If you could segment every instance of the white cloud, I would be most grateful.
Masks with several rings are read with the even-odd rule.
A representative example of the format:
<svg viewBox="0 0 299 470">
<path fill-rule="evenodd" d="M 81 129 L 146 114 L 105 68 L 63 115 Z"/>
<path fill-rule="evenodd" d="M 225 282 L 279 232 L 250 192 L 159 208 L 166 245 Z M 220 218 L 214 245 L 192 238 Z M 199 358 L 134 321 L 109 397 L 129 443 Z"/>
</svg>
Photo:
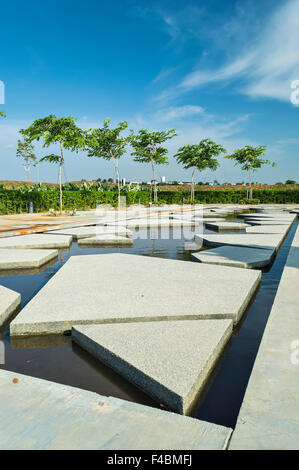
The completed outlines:
<svg viewBox="0 0 299 470">
<path fill-rule="evenodd" d="M 156 117 L 159 121 L 164 122 L 172 121 L 181 119 L 186 118 L 200 114 L 204 113 L 204 109 L 200 106 L 192 105 L 183 105 L 185 106 L 175 107 L 171 107 L 164 109 L 159 110 L 156 114 Z"/>
<path fill-rule="evenodd" d="M 289 101 L 291 91 L 290 86 L 292 81 L 299 78 L 299 56 L 298 52 L 299 36 L 299 0 L 290 0 L 273 13 L 259 33 L 254 33 L 253 37 L 249 37 L 245 49 L 239 50 L 231 60 L 224 65 L 214 70 L 196 69 L 185 76 L 178 85 L 163 91 L 159 98 L 161 100 L 167 100 L 172 99 L 193 89 L 213 83 L 222 83 L 223 85 L 239 80 L 237 85 L 238 91 L 252 97 L 272 98 L 280 100 Z M 234 42 L 238 42 L 237 35 Z"/>
</svg>

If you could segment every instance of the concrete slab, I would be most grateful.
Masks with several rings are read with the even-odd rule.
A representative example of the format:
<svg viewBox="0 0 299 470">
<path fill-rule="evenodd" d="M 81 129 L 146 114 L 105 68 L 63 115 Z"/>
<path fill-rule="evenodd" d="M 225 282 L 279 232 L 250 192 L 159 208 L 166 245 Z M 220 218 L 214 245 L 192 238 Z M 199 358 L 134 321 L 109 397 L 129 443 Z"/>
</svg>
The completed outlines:
<svg viewBox="0 0 299 470">
<path fill-rule="evenodd" d="M 259 249 L 242 247 L 232 246 L 221 246 L 221 247 L 203 251 L 201 252 L 191 254 L 192 260 L 203 263 L 235 267 L 251 269 L 263 268 L 269 265 L 275 257 L 275 250 L 266 249 Z"/>
<path fill-rule="evenodd" d="M 176 228 L 188 226 L 194 226 L 198 223 L 195 221 L 183 220 L 179 220 L 159 218 L 148 218 L 146 219 L 136 219 L 130 220 L 126 223 L 126 227 L 130 229 L 146 228 L 155 227 L 165 227 Z"/>
<path fill-rule="evenodd" d="M 206 222 L 205 225 L 207 229 L 210 229 L 220 231 L 245 231 L 245 230 L 249 225 L 245 223 L 231 222 L 218 222 L 214 223 Z"/>
<path fill-rule="evenodd" d="M 2 326 L 16 310 L 20 305 L 21 301 L 21 295 L 18 293 L 7 288 L 3 286 L 0 286 L 0 326 Z"/>
<path fill-rule="evenodd" d="M 299 425 L 298 402 L 299 398 L 298 385 L 298 338 L 299 272 L 299 228 L 298 228 L 291 247 L 267 324 L 240 411 L 237 423 L 230 446 L 231 449 L 280 450 L 299 450 Z"/>
<path fill-rule="evenodd" d="M 253 218 L 262 219 L 266 218 L 275 219 L 288 219 L 293 220 L 294 218 L 291 214 L 287 213 L 279 212 L 281 213 L 262 213 L 264 214 L 258 213 L 242 213 L 238 214 L 237 218 Z"/>
<path fill-rule="evenodd" d="M 247 228 L 246 229 L 246 233 L 267 234 L 285 234 L 289 231 L 289 227 L 286 225 L 260 225 L 256 226 L 251 226 Z"/>
<path fill-rule="evenodd" d="M 280 234 L 251 234 L 247 233 L 243 234 L 212 234 L 195 234 L 195 242 L 201 245 L 205 246 L 218 247 L 224 245 L 229 245 L 252 248 L 261 248 L 274 250 L 277 252 L 282 244 L 284 239 L 284 235 Z"/>
<path fill-rule="evenodd" d="M 11 335 L 27 335 L 49 333 L 62 333 L 68 330 L 74 325 L 92 323 L 96 324 L 121 322 L 167 320 L 211 319 L 232 319 L 235 323 L 239 321 L 259 284 L 262 275 L 259 271 L 239 270 L 226 267 L 218 267 L 182 261 L 118 253 L 111 254 L 90 255 L 71 257 L 64 265 L 25 307 L 11 325 Z"/>
<path fill-rule="evenodd" d="M 69 248 L 72 242 L 72 236 L 68 236 L 48 234 L 38 234 L 22 235 L 13 237 L 3 238 L 0 239 L 0 249 L 34 249 Z"/>
<path fill-rule="evenodd" d="M 78 241 L 78 245 L 79 247 L 106 246 L 133 246 L 133 242 L 132 238 L 124 237 L 126 236 L 120 236 L 115 234 L 111 234 L 107 233 L 109 234 L 105 234 L 94 236 L 94 237 L 79 239 Z"/>
<path fill-rule="evenodd" d="M 232 335 L 233 324 L 231 320 L 216 320 L 194 321 L 182 321 L 142 322 L 121 324 L 74 326 L 72 332 L 72 337 L 74 341 L 98 359 L 112 368 L 168 408 L 182 414 L 187 414 L 193 406 L 226 344 Z"/>
<path fill-rule="evenodd" d="M 3 248 L 0 252 L 0 270 L 6 270 L 25 269 L 38 268 L 43 265 L 54 259 L 58 256 L 58 250 L 26 250 L 18 249 L 20 250 L 6 249 Z"/>
<path fill-rule="evenodd" d="M 277 225 L 289 227 L 291 226 L 293 222 L 291 221 L 278 220 L 274 220 L 266 219 L 268 220 L 249 219 L 245 219 L 246 223 L 250 225 L 261 225 L 266 226 L 266 225 L 270 226 Z"/>
<path fill-rule="evenodd" d="M 131 231 L 122 226 L 107 226 L 103 227 L 99 226 L 89 226 L 87 227 L 80 227 L 67 229 L 63 229 L 49 232 L 47 233 L 52 233 L 58 235 L 67 235 L 72 236 L 74 240 L 82 239 L 102 235 L 112 234 L 126 237 L 132 235 Z"/>
<path fill-rule="evenodd" d="M 0 437 L 0 450 L 117 450 L 209 450 L 226 450 L 231 433 L 231 429 L 184 416 L 110 397 L 105 397 L 92 392 L 2 370 L 0 374 L 0 414 L 1 418 Z"/>
</svg>

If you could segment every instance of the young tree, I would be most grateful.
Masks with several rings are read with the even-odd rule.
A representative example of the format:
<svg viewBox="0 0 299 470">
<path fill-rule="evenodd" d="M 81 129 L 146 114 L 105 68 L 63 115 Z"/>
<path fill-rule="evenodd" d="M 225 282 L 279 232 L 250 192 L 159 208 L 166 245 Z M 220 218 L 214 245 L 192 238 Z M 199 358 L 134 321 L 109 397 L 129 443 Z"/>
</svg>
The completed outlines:
<svg viewBox="0 0 299 470">
<path fill-rule="evenodd" d="M 112 160 L 114 164 L 118 188 L 118 206 L 120 206 L 120 186 L 119 165 L 119 161 L 121 157 L 126 151 L 127 146 L 131 138 L 131 134 L 128 136 L 121 136 L 121 133 L 127 129 L 128 125 L 127 121 L 120 122 L 115 129 L 109 127 L 110 119 L 105 119 L 102 128 L 93 129 L 86 133 L 86 143 L 85 150 L 87 150 L 87 157 L 94 157 L 103 158 L 106 160 Z"/>
<path fill-rule="evenodd" d="M 16 153 L 17 157 L 19 157 L 23 159 L 24 163 L 24 167 L 27 180 L 28 181 L 29 181 L 30 171 L 30 166 L 33 164 L 34 167 L 37 163 L 37 159 L 36 156 L 34 152 L 34 146 L 30 140 L 26 139 L 22 140 L 18 140 L 17 152 Z"/>
<path fill-rule="evenodd" d="M 35 140 L 39 141 L 43 140 L 43 148 L 47 148 L 54 144 L 59 144 L 60 154 L 58 155 L 53 154 L 47 155 L 40 159 L 41 162 L 46 161 L 52 163 L 57 163 L 59 166 L 59 178 L 60 200 L 60 212 L 62 215 L 62 189 L 61 172 L 64 161 L 64 149 L 78 152 L 78 150 L 84 147 L 85 141 L 85 136 L 83 131 L 76 126 L 74 117 L 68 117 L 58 118 L 54 115 L 50 115 L 46 117 L 35 121 L 26 129 L 22 129 L 20 132 L 25 138 L 31 142 Z"/>
<path fill-rule="evenodd" d="M 5 118 L 6 116 L 6 114 L 2 111 L 0 111 L 0 117 L 1 117 Z"/>
<path fill-rule="evenodd" d="M 218 160 L 215 157 L 226 151 L 222 146 L 216 143 L 209 139 L 203 139 L 197 144 L 190 145 L 188 144 L 183 147 L 179 148 L 177 153 L 174 156 L 179 163 L 183 164 L 185 169 L 192 169 L 191 197 L 191 202 L 194 202 L 194 178 L 196 170 L 200 172 L 207 169 L 214 171 L 218 168 L 219 164 Z"/>
<path fill-rule="evenodd" d="M 277 163 L 273 163 L 269 160 L 265 160 L 261 158 L 265 153 L 268 147 L 265 145 L 255 147 L 247 145 L 243 148 L 235 150 L 232 154 L 224 157 L 235 160 L 235 165 L 241 165 L 241 169 L 249 172 L 249 182 L 250 188 L 249 195 L 249 199 L 252 199 L 252 172 L 260 168 L 265 164 L 271 164 L 273 168 Z"/>
<path fill-rule="evenodd" d="M 158 202 L 157 191 L 157 186 L 155 166 L 157 164 L 169 164 L 167 155 L 168 149 L 161 146 L 161 144 L 177 135 L 175 130 L 173 129 L 167 131 L 151 132 L 146 129 L 141 129 L 137 135 L 132 136 L 131 140 L 131 144 L 134 150 L 132 155 L 135 156 L 134 161 L 144 163 L 150 163 L 152 167 L 154 186 L 154 202 Z"/>
</svg>

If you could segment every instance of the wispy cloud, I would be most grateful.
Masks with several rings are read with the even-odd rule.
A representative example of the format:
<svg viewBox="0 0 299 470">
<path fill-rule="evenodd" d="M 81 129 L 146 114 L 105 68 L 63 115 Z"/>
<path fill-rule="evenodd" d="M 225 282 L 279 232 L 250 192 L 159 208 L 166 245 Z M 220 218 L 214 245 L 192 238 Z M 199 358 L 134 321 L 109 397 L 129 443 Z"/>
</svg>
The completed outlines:
<svg viewBox="0 0 299 470">
<path fill-rule="evenodd" d="M 161 101 L 167 101 L 199 87 L 207 86 L 212 83 L 220 83 L 227 85 L 233 83 L 237 91 L 254 98 L 272 98 L 285 101 L 290 99 L 290 83 L 295 79 L 299 79 L 299 56 L 298 52 L 299 34 L 299 0 L 290 0 L 270 15 L 264 29 L 249 39 L 245 49 L 237 50 L 233 58 L 219 68 L 207 69 L 198 67 L 193 71 L 187 74 L 178 84 L 163 91 L 158 98 Z M 238 35 L 234 40 L 238 42 Z"/>
<path fill-rule="evenodd" d="M 180 120 L 184 118 L 195 117 L 193 116 L 201 114 L 205 111 L 204 110 L 201 106 L 191 105 L 183 105 L 185 106 L 171 107 L 163 109 L 162 109 L 156 112 L 156 118 L 161 122 L 176 121 Z"/>
</svg>

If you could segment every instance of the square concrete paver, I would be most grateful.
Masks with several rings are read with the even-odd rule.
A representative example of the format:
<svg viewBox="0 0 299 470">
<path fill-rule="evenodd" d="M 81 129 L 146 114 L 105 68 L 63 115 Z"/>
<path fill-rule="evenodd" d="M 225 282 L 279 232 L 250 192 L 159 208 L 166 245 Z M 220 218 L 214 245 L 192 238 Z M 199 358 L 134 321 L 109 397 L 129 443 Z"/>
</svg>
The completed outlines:
<svg viewBox="0 0 299 470">
<path fill-rule="evenodd" d="M 161 403 L 174 411 L 185 414 L 190 410 L 227 342 L 231 336 L 233 324 L 231 320 L 202 320 L 194 321 L 181 321 L 143 322 L 120 324 L 98 325 L 85 325 L 73 327 L 72 336 L 74 341 L 98 359 L 102 361 Z"/>
<path fill-rule="evenodd" d="M 20 249 L 16 250 L 12 249 L 6 249 L 2 248 L 0 252 L 0 270 L 28 269 L 33 268 L 37 268 L 45 264 L 54 259 L 58 256 L 58 250 L 40 250 L 36 249 L 32 250 L 27 249 L 27 250 Z"/>
<path fill-rule="evenodd" d="M 19 306 L 21 302 L 21 296 L 20 294 L 5 287 L 4 286 L 0 286 L 0 326 L 2 326 L 16 310 Z"/>
<path fill-rule="evenodd" d="M 72 242 L 72 236 L 57 235 L 51 234 L 32 234 L 28 235 L 23 235 L 5 238 L 0 238 L 0 249 L 4 248 L 7 249 L 36 249 L 65 248 L 69 248 Z"/>
<path fill-rule="evenodd" d="M 205 225 L 207 229 L 210 229 L 220 231 L 245 231 L 245 230 L 249 225 L 245 223 L 229 222 L 215 222 L 211 223 L 206 221 Z"/>
<path fill-rule="evenodd" d="M 261 273 L 257 271 L 238 269 L 221 266 L 211 266 L 197 263 L 126 254 L 115 253 L 111 254 L 91 255 L 71 257 L 66 263 L 25 307 L 11 325 L 11 335 L 25 335 L 47 333 L 62 333 L 77 324 L 140 321 L 191 319 L 232 319 L 236 324 L 244 312 L 260 281 Z"/>
<path fill-rule="evenodd" d="M 88 227 L 79 227 L 67 229 L 63 229 L 50 232 L 57 235 L 67 235 L 72 236 L 74 240 L 82 239 L 86 238 L 112 234 L 126 237 L 131 235 L 131 232 L 122 226 L 117 227 L 113 227 L 105 226 L 107 227 L 95 226 L 90 226 Z"/>
<path fill-rule="evenodd" d="M 273 250 L 278 251 L 284 239 L 284 234 L 251 234 L 247 233 L 243 234 L 212 234 L 195 234 L 195 242 L 201 245 L 214 247 L 218 247 L 223 245 L 227 245 L 240 246 L 260 249 L 260 248 Z"/>
<path fill-rule="evenodd" d="M 232 246 L 227 245 L 196 253 L 192 253 L 191 257 L 194 261 L 198 261 L 202 263 L 235 267 L 244 268 L 263 268 L 269 265 L 275 257 L 275 249 L 260 249 Z"/>
<path fill-rule="evenodd" d="M 109 234 L 105 234 L 94 236 L 94 237 L 79 239 L 78 241 L 78 245 L 79 247 L 106 246 L 133 246 L 133 242 L 132 238 L 129 238 L 125 236 L 115 235 L 117 234 L 107 233 Z"/>
</svg>

